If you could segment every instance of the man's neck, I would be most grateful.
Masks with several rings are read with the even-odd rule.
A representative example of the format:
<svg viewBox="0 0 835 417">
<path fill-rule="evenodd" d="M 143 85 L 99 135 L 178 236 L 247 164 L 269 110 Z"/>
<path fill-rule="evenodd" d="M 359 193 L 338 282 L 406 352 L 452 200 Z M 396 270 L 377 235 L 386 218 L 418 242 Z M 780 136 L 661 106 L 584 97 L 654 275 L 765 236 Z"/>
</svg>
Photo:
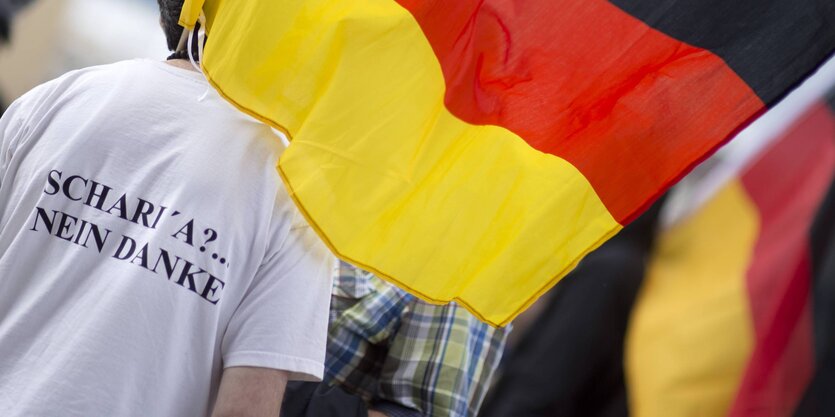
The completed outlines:
<svg viewBox="0 0 835 417">
<path fill-rule="evenodd" d="M 169 60 L 165 61 L 167 64 L 184 69 L 190 70 L 196 72 L 198 72 L 196 68 L 187 60 L 181 59 L 171 59 L 173 60 Z"/>
</svg>

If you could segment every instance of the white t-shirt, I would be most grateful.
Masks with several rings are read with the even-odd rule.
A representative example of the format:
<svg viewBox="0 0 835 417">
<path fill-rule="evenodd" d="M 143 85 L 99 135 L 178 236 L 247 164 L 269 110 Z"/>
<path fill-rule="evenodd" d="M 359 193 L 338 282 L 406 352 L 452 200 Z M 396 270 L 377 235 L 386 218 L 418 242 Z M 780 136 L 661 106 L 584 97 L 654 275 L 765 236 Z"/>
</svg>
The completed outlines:
<svg viewBox="0 0 835 417">
<path fill-rule="evenodd" d="M 208 415 L 214 402 L 222 369 L 238 365 L 290 370 L 293 379 L 319 379 L 323 372 L 333 258 L 294 207 L 275 169 L 282 145 L 270 129 L 237 111 L 209 87 L 202 74 L 151 61 L 138 60 L 75 71 L 35 89 L 14 103 L 0 121 L 0 414 L 4 416 L 128 416 L 179 417 Z"/>
</svg>

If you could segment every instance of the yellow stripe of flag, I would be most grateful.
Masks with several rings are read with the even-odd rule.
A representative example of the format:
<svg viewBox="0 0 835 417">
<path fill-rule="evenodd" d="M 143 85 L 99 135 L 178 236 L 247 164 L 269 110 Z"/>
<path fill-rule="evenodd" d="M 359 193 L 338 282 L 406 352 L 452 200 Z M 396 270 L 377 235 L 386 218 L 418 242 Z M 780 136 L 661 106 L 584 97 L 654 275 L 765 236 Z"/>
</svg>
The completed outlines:
<svg viewBox="0 0 835 417">
<path fill-rule="evenodd" d="M 484 321 L 502 326 L 531 303 L 584 255 L 620 229 L 586 179 L 569 162 L 533 149 L 514 133 L 496 126 L 473 126 L 456 118 L 442 105 L 445 85 L 440 65 L 415 19 L 393 0 L 268 2 L 264 1 L 208 0 L 205 5 L 211 40 L 202 65 L 211 83 L 237 107 L 285 131 L 293 140 L 278 167 L 294 199 L 326 242 L 340 257 L 370 270 L 431 302 L 459 301 Z M 240 25 L 244 16 L 272 16 L 270 25 Z M 508 283 L 508 272 L 516 278 Z"/>
<path fill-rule="evenodd" d="M 661 235 L 630 321 L 626 344 L 626 367 L 631 415 L 638 417 L 663 416 L 718 416 L 727 415 L 738 388 L 753 347 L 754 337 L 746 286 L 746 275 L 759 230 L 758 212 L 739 181 L 735 179 L 692 217 Z"/>
</svg>

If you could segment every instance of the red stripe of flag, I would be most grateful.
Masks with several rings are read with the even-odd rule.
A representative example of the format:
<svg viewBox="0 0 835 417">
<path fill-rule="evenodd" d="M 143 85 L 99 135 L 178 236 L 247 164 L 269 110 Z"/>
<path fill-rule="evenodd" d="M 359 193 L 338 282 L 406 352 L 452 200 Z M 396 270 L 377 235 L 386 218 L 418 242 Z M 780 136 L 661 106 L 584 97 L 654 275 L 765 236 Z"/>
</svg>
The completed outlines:
<svg viewBox="0 0 835 417">
<path fill-rule="evenodd" d="M 554 0 L 534 2 L 499 0 L 396 0 L 416 17 L 440 61 L 447 85 L 446 104 L 450 112 L 468 123 L 498 125 L 513 131 L 534 148 L 567 159 L 585 175 L 616 220 L 624 224 L 688 168 L 716 148 L 745 121 L 763 108 L 763 103 L 739 77 L 711 52 L 684 44 L 656 30 L 608 2 L 600 0 Z"/>
<path fill-rule="evenodd" d="M 797 405 L 812 375 L 814 360 L 810 286 L 811 278 L 809 232 L 812 222 L 835 172 L 835 120 L 826 105 L 820 104 L 811 110 L 790 132 L 771 147 L 743 176 L 742 182 L 760 214 L 760 232 L 747 275 L 747 283 L 756 337 L 755 347 L 731 412 L 731 416 L 746 416 L 767 412 L 771 415 L 789 415 Z"/>
</svg>

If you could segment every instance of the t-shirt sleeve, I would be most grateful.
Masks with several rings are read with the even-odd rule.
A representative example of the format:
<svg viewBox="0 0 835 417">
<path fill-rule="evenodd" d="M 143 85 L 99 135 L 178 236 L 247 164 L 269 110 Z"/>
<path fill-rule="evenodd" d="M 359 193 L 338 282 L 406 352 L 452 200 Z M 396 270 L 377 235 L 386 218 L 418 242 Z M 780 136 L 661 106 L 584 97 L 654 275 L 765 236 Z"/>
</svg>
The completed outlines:
<svg viewBox="0 0 835 417">
<path fill-rule="evenodd" d="M 279 249 L 266 259 L 230 321 L 222 344 L 224 367 L 248 366 L 278 369 L 290 372 L 290 380 L 319 381 L 323 377 L 332 277 L 335 259 L 308 224 L 297 214 L 297 218 Z"/>
<path fill-rule="evenodd" d="M 3 183 L 15 152 L 27 135 L 27 126 L 39 118 L 45 104 L 50 100 L 50 96 L 61 78 L 37 86 L 14 101 L 5 111 L 0 118 L 0 189 Z"/>
<path fill-rule="evenodd" d="M 5 111 L 0 119 L 0 188 L 2 188 L 4 178 L 9 166 L 15 146 L 21 135 L 23 121 L 20 112 L 21 101 L 16 101 Z"/>
</svg>

